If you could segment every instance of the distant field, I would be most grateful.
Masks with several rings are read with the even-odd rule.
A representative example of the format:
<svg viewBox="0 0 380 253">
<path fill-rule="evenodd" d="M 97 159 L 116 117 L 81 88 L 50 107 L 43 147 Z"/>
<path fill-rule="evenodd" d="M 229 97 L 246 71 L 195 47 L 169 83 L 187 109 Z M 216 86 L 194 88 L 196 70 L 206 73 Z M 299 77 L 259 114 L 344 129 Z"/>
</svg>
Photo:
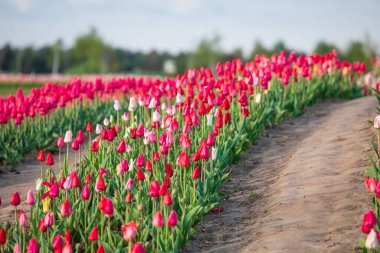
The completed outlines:
<svg viewBox="0 0 380 253">
<path fill-rule="evenodd" d="M 41 83 L 1 83 L 0 81 L 0 95 L 4 95 L 15 94 L 20 86 L 21 88 L 22 86 L 24 95 L 28 94 L 31 90 L 33 88 L 35 88 L 43 86 L 43 84 Z"/>
</svg>

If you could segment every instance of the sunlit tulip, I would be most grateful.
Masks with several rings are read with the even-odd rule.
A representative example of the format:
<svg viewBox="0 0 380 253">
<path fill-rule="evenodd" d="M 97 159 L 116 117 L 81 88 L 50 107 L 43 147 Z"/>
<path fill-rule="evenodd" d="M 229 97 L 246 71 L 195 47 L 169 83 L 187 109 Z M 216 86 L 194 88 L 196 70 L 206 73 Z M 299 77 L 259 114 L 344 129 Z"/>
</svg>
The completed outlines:
<svg viewBox="0 0 380 253">
<path fill-rule="evenodd" d="M 54 160 L 53 156 L 51 152 L 49 152 L 46 159 L 46 163 L 45 161 L 46 165 L 50 166 L 53 165 L 54 165 Z"/>
<path fill-rule="evenodd" d="M 98 228 L 99 227 L 95 226 L 90 233 L 88 237 L 88 240 L 91 241 L 97 241 L 98 239 Z"/>
<path fill-rule="evenodd" d="M 107 127 L 108 125 L 109 127 L 110 122 L 108 118 L 104 118 L 103 123 L 103 125 Z"/>
<path fill-rule="evenodd" d="M 64 139 L 64 143 L 71 143 L 73 141 L 72 132 L 73 131 L 70 130 L 66 131 Z"/>
<path fill-rule="evenodd" d="M 27 248 L 27 252 L 30 253 L 39 253 L 39 247 L 37 242 L 35 238 L 31 238 L 28 243 Z"/>
<path fill-rule="evenodd" d="M 55 236 L 52 243 L 52 249 L 56 251 L 59 250 L 61 250 L 63 247 L 63 239 L 62 241 L 61 234 L 60 236 L 59 234 Z"/>
<path fill-rule="evenodd" d="M 39 178 L 35 180 L 36 184 L 36 191 L 39 192 L 41 191 L 42 187 L 42 179 Z"/>
<path fill-rule="evenodd" d="M 176 212 L 173 210 L 172 210 L 168 218 L 167 223 L 167 224 L 169 227 L 173 227 L 177 225 L 178 219 Z"/>
<path fill-rule="evenodd" d="M 365 243 L 365 247 L 369 250 L 373 250 L 377 249 L 379 245 L 377 235 L 374 229 L 371 229 L 371 230 L 366 239 Z"/>
<path fill-rule="evenodd" d="M 153 216 L 152 221 L 152 225 L 155 227 L 160 227 L 164 226 L 164 221 L 161 211 L 159 211 Z"/>
<path fill-rule="evenodd" d="M 373 211 L 371 210 L 364 215 L 362 226 L 362 232 L 368 234 L 371 230 L 376 224 L 377 220 L 375 215 Z"/>
<path fill-rule="evenodd" d="M 257 104 L 260 103 L 261 99 L 261 94 L 259 93 L 257 93 L 255 97 L 255 101 Z"/>
<path fill-rule="evenodd" d="M 127 241 L 134 241 L 136 237 L 137 233 L 137 228 L 138 228 L 137 224 L 133 221 L 130 221 L 130 222 L 126 224 L 121 226 L 121 228 L 123 232 L 123 239 Z"/>
<path fill-rule="evenodd" d="M 29 190 L 27 193 L 26 204 L 31 206 L 35 205 L 36 201 L 35 197 L 32 190 Z"/>
<path fill-rule="evenodd" d="M 376 181 L 374 178 L 367 177 L 366 176 L 365 181 L 366 186 L 370 192 L 375 192 L 376 187 L 378 183 Z"/>
<path fill-rule="evenodd" d="M 13 253 L 21 253 L 21 248 L 19 244 L 17 242 L 14 246 L 13 251 Z"/>
<path fill-rule="evenodd" d="M 95 191 L 98 192 L 104 191 L 106 188 L 105 182 L 104 181 L 102 177 L 99 177 L 96 182 L 95 187 Z"/>
</svg>

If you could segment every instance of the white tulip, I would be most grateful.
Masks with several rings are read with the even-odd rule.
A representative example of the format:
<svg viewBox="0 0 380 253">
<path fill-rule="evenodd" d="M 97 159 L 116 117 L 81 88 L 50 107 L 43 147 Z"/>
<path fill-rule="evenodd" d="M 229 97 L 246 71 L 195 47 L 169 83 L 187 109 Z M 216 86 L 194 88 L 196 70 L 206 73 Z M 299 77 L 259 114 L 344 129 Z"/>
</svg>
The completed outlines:
<svg viewBox="0 0 380 253">
<path fill-rule="evenodd" d="M 212 146 L 211 155 L 212 160 L 216 160 L 217 156 L 217 149 L 213 147 Z"/>
<path fill-rule="evenodd" d="M 153 97 L 150 101 L 150 102 L 148 106 L 149 109 L 155 109 L 157 105 L 156 99 Z"/>
<path fill-rule="evenodd" d="M 101 134 L 103 130 L 103 127 L 99 124 L 97 124 L 96 127 L 95 131 L 96 129 L 95 133 L 96 131 L 96 134 Z"/>
<path fill-rule="evenodd" d="M 110 122 L 108 119 L 109 118 L 104 118 L 103 123 L 105 126 L 108 126 Z"/>
<path fill-rule="evenodd" d="M 378 247 L 379 245 L 376 233 L 374 229 L 371 229 L 370 233 L 369 233 L 365 242 L 365 247 L 370 250 L 373 249 L 379 248 Z"/>
<path fill-rule="evenodd" d="M 380 115 L 377 115 L 374 120 L 374 128 L 379 129 L 380 127 Z"/>
<path fill-rule="evenodd" d="M 39 192 L 41 191 L 42 187 L 42 180 L 43 179 L 39 178 L 35 180 L 36 184 L 36 191 Z"/>
<path fill-rule="evenodd" d="M 213 120 L 213 115 L 211 114 L 207 114 L 206 117 L 207 121 L 206 119 L 206 125 L 208 126 L 212 126 Z"/>
<path fill-rule="evenodd" d="M 64 139 L 64 143 L 71 143 L 72 141 L 72 132 L 73 131 L 70 130 L 66 131 L 66 133 Z"/>
<path fill-rule="evenodd" d="M 117 111 L 121 110 L 121 106 L 118 100 L 114 100 L 114 109 Z"/>
<path fill-rule="evenodd" d="M 128 110 L 131 111 L 135 111 L 137 107 L 137 102 L 135 98 L 133 97 L 131 97 L 130 100 Z"/>
<path fill-rule="evenodd" d="M 155 122 L 160 122 L 161 121 L 161 117 L 160 113 L 156 110 L 153 112 L 152 121 Z"/>
<path fill-rule="evenodd" d="M 255 97 L 255 101 L 257 104 L 260 103 L 261 98 L 261 94 L 259 93 L 257 93 Z"/>
</svg>

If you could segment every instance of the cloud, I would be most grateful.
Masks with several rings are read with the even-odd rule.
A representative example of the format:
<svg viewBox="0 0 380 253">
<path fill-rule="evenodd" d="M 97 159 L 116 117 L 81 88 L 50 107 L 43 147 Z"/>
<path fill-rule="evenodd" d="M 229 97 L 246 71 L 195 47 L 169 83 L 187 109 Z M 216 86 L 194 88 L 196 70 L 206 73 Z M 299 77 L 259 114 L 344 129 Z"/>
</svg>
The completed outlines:
<svg viewBox="0 0 380 253">
<path fill-rule="evenodd" d="M 165 9 L 175 13 L 180 13 L 178 14 L 189 12 L 197 9 L 202 6 L 201 5 L 201 1 L 199 0 L 146 0 L 145 3 L 149 5 L 153 5 L 163 9 Z"/>
<path fill-rule="evenodd" d="M 108 2 L 108 0 L 68 0 L 69 3 L 75 5 L 79 6 L 94 5 L 100 5 L 104 4 Z"/>
<path fill-rule="evenodd" d="M 15 7 L 19 12 L 25 12 L 23 13 L 30 11 L 33 6 L 35 2 L 35 0 L 8 0 L 8 4 L 9 3 Z"/>
</svg>

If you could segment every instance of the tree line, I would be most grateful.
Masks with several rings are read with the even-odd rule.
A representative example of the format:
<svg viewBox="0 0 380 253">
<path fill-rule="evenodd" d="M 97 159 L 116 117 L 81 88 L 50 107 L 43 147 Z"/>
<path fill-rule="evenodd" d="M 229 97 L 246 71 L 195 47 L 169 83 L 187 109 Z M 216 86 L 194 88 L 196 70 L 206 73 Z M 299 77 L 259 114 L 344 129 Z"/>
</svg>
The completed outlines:
<svg viewBox="0 0 380 253">
<path fill-rule="evenodd" d="M 89 32 L 78 37 L 72 47 L 65 49 L 62 40 L 58 40 L 53 45 L 49 45 L 37 48 L 30 46 L 19 48 L 15 47 L 8 43 L 0 48 L 0 72 L 11 73 L 40 73 L 44 74 L 53 73 L 78 74 L 93 73 L 131 73 L 154 74 L 164 74 L 164 64 L 169 61 L 175 66 L 175 72 L 181 73 L 188 68 L 197 68 L 201 66 L 213 66 L 218 61 L 224 61 L 231 60 L 237 57 L 244 59 L 243 51 L 240 48 L 227 52 L 221 49 L 220 45 L 221 37 L 216 35 L 211 38 L 205 38 L 201 40 L 194 51 L 182 52 L 175 54 L 167 52 L 161 52 L 154 50 L 148 52 L 136 51 L 113 47 L 103 41 L 95 29 L 91 29 Z M 376 56 L 376 48 L 368 36 L 362 41 L 351 41 L 345 49 L 341 49 L 332 43 L 321 41 L 317 43 L 314 49 L 314 53 L 323 54 L 328 53 L 335 48 L 342 59 L 353 61 L 358 60 L 370 64 L 372 58 Z M 270 55 L 284 50 L 288 52 L 292 50 L 286 46 L 284 42 L 279 41 L 271 47 L 264 46 L 260 41 L 256 41 L 249 56 L 250 60 L 256 54 L 263 54 Z"/>
</svg>

